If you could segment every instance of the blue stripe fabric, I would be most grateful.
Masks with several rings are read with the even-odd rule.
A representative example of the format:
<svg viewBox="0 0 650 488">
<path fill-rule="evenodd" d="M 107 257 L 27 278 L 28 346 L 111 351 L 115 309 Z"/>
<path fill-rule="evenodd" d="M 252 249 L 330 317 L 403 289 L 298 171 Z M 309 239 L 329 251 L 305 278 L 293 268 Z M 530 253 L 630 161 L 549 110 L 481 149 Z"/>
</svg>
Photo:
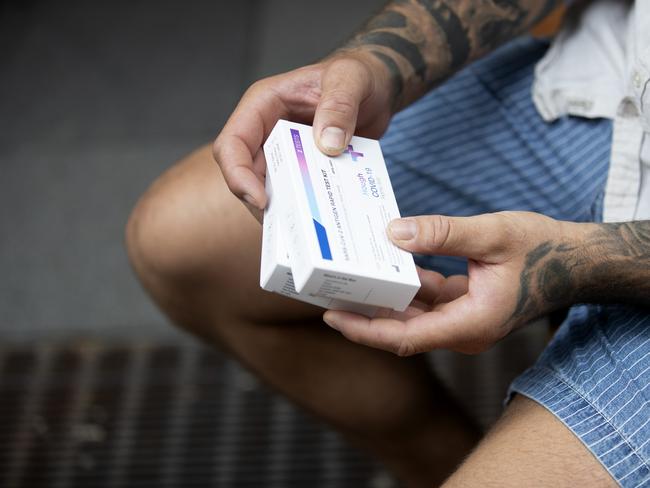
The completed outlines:
<svg viewBox="0 0 650 488">
<path fill-rule="evenodd" d="M 382 146 L 402 215 L 438 214 L 463 216 L 506 210 L 524 210 L 542 213 L 558 219 L 582 222 L 601 222 L 604 191 L 608 171 L 612 132 L 611 121 L 566 117 L 549 124 L 541 119 L 532 102 L 531 91 L 535 65 L 549 46 L 543 41 L 524 38 L 504 46 L 488 57 L 474 64 L 394 117 L 382 141 Z M 510 394 L 517 392 L 529 397 L 548 408 L 578 436 L 622 486 L 650 486 L 650 387 L 650 314 L 647 310 L 592 305 L 574 307 L 554 338 L 536 364 L 512 383 Z M 466 262 L 460 258 L 415 256 L 418 265 L 447 274 L 466 273 Z"/>
<path fill-rule="evenodd" d="M 650 487 L 650 359 L 650 315 L 648 311 L 617 306 L 580 306 L 572 309 L 567 319 L 535 365 L 512 383 L 510 393 L 521 393 L 544 405 L 575 433 L 596 456 L 621 486 Z"/>
</svg>

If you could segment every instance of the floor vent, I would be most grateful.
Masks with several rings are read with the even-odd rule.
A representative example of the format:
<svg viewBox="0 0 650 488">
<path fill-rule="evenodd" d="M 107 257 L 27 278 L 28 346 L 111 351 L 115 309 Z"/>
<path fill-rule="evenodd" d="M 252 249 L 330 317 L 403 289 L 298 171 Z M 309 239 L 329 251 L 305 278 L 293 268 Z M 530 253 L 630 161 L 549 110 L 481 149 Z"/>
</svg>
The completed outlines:
<svg viewBox="0 0 650 488">
<path fill-rule="evenodd" d="M 395 486 L 394 481 L 374 463 L 347 445 L 334 433 L 299 411 L 284 399 L 270 392 L 236 364 L 217 353 L 198 346 L 175 346 L 156 344 L 141 344 L 124 346 L 88 343 L 79 345 L 42 345 L 30 348 L 0 350 L 0 488 L 56 487 L 110 488 L 127 487 L 365 487 L 382 488 Z"/>
</svg>

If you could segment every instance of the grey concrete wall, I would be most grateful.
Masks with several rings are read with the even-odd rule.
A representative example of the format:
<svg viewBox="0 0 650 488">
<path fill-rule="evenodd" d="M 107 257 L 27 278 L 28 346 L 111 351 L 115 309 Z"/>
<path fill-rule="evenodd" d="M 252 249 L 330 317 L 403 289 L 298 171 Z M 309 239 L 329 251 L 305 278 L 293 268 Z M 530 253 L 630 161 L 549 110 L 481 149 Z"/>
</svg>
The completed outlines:
<svg viewBox="0 0 650 488">
<path fill-rule="evenodd" d="M 136 199 L 156 176 L 193 148 L 213 139 L 244 89 L 253 79 L 311 62 L 332 49 L 351 34 L 361 21 L 384 2 L 378 0 L 328 1 L 251 0 L 231 2 L 217 0 L 173 1 L 47 2 L 14 0 L 0 3 L 0 339 L 34 339 L 55 335 L 112 335 L 167 332 L 171 330 L 141 290 L 129 268 L 122 242 L 123 226 Z"/>
</svg>

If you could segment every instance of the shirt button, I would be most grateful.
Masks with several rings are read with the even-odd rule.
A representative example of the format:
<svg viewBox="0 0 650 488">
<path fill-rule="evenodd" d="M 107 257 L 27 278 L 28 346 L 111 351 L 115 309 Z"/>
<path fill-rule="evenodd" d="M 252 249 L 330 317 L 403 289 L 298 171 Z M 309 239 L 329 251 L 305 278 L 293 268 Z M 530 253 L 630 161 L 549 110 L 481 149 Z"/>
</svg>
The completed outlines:
<svg viewBox="0 0 650 488">
<path fill-rule="evenodd" d="M 642 82 L 641 75 L 640 76 L 639 72 L 635 72 L 633 78 L 633 82 L 635 86 L 637 89 L 641 87 Z"/>
<path fill-rule="evenodd" d="M 618 115 L 624 118 L 635 118 L 639 116 L 639 112 L 636 105 L 631 98 L 626 98 L 620 103 L 618 111 Z"/>
</svg>

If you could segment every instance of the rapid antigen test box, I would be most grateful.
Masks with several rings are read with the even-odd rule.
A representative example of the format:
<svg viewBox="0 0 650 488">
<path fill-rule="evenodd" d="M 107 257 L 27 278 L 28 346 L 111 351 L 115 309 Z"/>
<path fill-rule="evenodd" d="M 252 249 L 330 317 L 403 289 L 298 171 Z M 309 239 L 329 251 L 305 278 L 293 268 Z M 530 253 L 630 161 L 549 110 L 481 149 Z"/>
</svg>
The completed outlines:
<svg viewBox="0 0 650 488">
<path fill-rule="evenodd" d="M 274 195 L 271 178 L 266 177 L 266 190 L 268 198 L 268 204 L 264 212 L 260 281 L 261 287 L 266 290 L 321 307 L 334 310 L 344 310 L 358 313 L 369 316 L 375 316 L 377 307 L 320 296 L 315 296 L 304 293 L 298 293 L 295 289 L 287 247 L 284 240 L 278 214 L 278 198 Z"/>
<path fill-rule="evenodd" d="M 279 120 L 263 146 L 267 165 L 267 176 L 272 186 L 271 205 L 277 205 L 275 219 L 281 237 L 286 245 L 295 291 L 303 296 L 317 297 L 402 310 L 407 307 L 421 286 L 412 256 L 394 245 L 387 237 L 386 228 L 391 220 L 400 216 L 378 141 L 354 136 L 346 151 L 341 156 L 331 157 L 319 151 L 313 139 L 312 128 L 306 125 Z"/>
</svg>

